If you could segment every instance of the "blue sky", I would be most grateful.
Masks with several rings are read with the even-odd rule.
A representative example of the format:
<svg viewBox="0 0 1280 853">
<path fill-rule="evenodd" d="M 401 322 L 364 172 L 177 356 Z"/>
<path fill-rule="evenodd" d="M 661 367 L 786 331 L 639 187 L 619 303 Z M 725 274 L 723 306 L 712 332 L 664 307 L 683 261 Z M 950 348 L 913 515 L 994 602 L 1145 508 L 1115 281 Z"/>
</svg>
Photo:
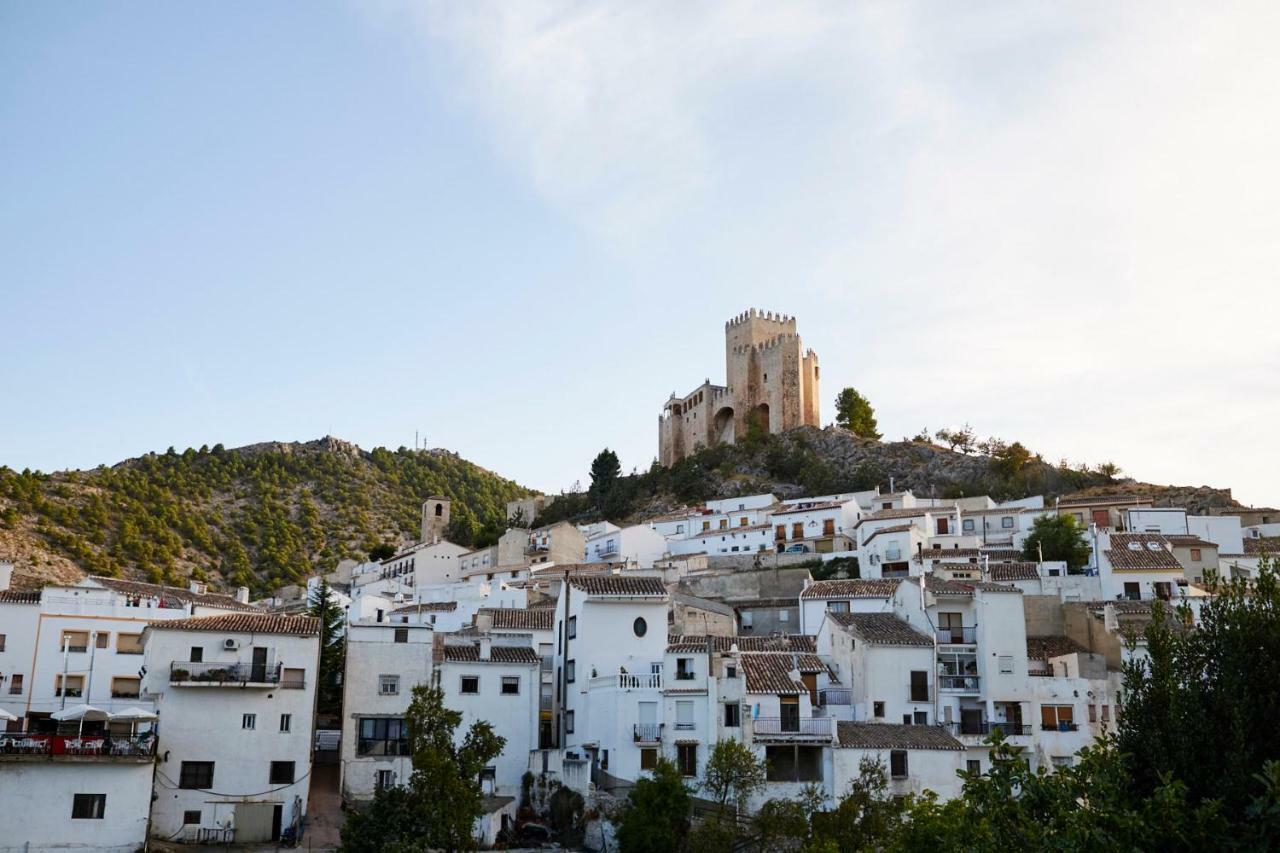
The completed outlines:
<svg viewBox="0 0 1280 853">
<path fill-rule="evenodd" d="M 1279 242 L 1280 8 L 1263 2 L 1174 9 L 1165 4 L 889 3 L 435 4 L 383 3 L 0 5 L 0 465 L 48 469 L 95 466 L 155 449 L 340 435 L 367 447 L 411 445 L 415 434 L 540 490 L 570 487 L 602 446 L 616 447 L 628 469 L 653 460 L 661 401 L 723 374 L 722 322 L 749 306 L 792 313 L 823 366 L 825 420 L 837 389 L 852 384 L 868 394 L 890 438 L 969 421 L 979 433 L 1020 440 L 1052 459 L 1116 463 L 1147 481 L 1231 486 L 1244 502 L 1280 504 Z"/>
</svg>

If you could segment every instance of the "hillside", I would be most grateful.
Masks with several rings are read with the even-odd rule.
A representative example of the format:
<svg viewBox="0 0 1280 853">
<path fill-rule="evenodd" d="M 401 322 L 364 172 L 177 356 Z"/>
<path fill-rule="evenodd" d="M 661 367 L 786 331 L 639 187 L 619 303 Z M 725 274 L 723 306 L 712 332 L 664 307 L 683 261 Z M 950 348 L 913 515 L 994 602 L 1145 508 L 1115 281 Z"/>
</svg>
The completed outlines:
<svg viewBox="0 0 1280 853">
<path fill-rule="evenodd" d="M 46 580 L 70 581 L 90 573 L 181 583 L 190 575 L 227 587 L 247 585 L 258 595 L 300 580 L 319 569 L 330 570 L 343 558 L 365 559 L 370 549 L 381 544 L 398 544 L 418 538 L 421 500 L 434 493 L 453 499 L 450 537 L 463 544 L 491 542 L 504 528 L 506 502 L 531 492 L 447 451 L 364 449 L 329 437 L 307 443 L 268 443 L 227 450 L 222 445 L 147 455 L 111 467 L 46 474 L 0 468 L 0 558 L 14 561 L 16 584 L 29 587 Z"/>
<path fill-rule="evenodd" d="M 1238 506 L 1227 489 L 1168 486 L 1145 483 L 1096 470 L 1050 463 L 1020 445 L 994 447 L 994 454 L 957 452 L 924 440 L 886 442 L 864 439 L 836 426 L 824 428 L 802 427 L 781 435 L 753 435 L 737 445 L 705 449 L 667 469 L 656 465 L 648 471 L 619 478 L 605 499 L 588 493 L 563 495 L 538 517 L 539 523 L 566 518 L 589 521 L 603 516 L 616 521 L 632 520 L 711 499 L 771 491 L 783 498 L 874 489 L 910 490 L 920 497 L 950 498 L 985 494 L 1002 501 L 1041 494 L 1051 498 L 1077 494 L 1120 493 L 1150 496 L 1157 505 L 1181 505 L 1194 512 L 1205 512 L 1212 507 Z"/>
</svg>

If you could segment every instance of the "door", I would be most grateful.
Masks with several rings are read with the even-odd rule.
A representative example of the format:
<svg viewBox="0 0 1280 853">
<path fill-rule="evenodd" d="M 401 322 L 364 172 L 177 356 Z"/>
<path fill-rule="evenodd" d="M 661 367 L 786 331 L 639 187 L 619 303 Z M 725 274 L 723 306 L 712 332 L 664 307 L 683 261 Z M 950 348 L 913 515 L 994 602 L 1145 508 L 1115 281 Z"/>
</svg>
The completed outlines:
<svg viewBox="0 0 1280 853">
<path fill-rule="evenodd" d="M 794 696 L 781 696 L 780 701 L 780 730 L 784 732 L 798 732 L 800 727 L 799 699 Z"/>
<path fill-rule="evenodd" d="M 277 803 L 273 808 L 272 812 L 271 841 L 277 841 L 280 839 L 282 824 L 283 805 Z"/>
<path fill-rule="evenodd" d="M 960 713 L 960 730 L 962 734 L 984 734 L 982 716 L 982 709 L 973 709 L 961 708 Z"/>
<path fill-rule="evenodd" d="M 267 679 L 267 661 L 268 649 L 264 647 L 253 647 L 252 652 L 252 670 L 251 681 L 258 682 L 265 682 Z"/>
<path fill-rule="evenodd" d="M 929 701 L 928 679 L 928 671 L 911 671 L 910 676 L 910 693 L 911 701 L 916 702 L 925 702 Z"/>
<path fill-rule="evenodd" d="M 269 803 L 240 803 L 235 806 L 234 815 L 235 841 L 239 843 L 262 842 L 274 841 L 278 836 L 279 828 L 277 815 L 280 805 Z"/>
<path fill-rule="evenodd" d="M 949 532 L 949 519 L 945 517 L 937 519 L 937 535 L 947 535 Z"/>
<path fill-rule="evenodd" d="M 1110 518 L 1109 511 L 1105 509 L 1097 509 L 1092 511 L 1092 521 L 1099 527 L 1110 527 Z"/>
</svg>

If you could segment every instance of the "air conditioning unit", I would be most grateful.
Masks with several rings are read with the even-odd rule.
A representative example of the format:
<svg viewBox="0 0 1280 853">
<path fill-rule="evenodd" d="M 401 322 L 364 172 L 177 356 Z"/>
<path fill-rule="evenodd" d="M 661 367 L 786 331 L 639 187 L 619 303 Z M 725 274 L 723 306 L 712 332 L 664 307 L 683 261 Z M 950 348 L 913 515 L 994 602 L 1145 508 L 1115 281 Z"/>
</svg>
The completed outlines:
<svg viewBox="0 0 1280 853">
<path fill-rule="evenodd" d="M 223 643 L 223 648 L 226 650 L 238 650 L 239 644 L 237 640 L 233 638 L 226 638 Z"/>
</svg>

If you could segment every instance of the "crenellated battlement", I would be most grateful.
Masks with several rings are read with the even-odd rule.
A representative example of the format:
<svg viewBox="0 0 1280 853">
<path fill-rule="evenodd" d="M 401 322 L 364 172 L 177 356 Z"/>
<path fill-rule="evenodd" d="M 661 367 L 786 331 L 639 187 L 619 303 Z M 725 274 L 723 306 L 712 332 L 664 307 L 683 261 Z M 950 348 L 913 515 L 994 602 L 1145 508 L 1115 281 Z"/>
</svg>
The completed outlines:
<svg viewBox="0 0 1280 853">
<path fill-rule="evenodd" d="M 799 343 L 800 339 L 799 334 L 789 333 L 782 333 L 764 341 L 752 344 L 734 346 L 731 351 L 735 355 L 743 355 L 753 353 L 760 353 L 780 348 L 793 343 Z M 812 357 L 813 351 L 808 349 L 807 354 Z"/>
<path fill-rule="evenodd" d="M 726 321 L 725 326 L 728 329 L 748 324 L 753 321 L 777 324 L 781 326 L 787 326 L 793 329 L 796 327 L 796 320 L 794 316 L 785 315 L 779 312 L 764 311 L 753 308 Z"/>
</svg>

